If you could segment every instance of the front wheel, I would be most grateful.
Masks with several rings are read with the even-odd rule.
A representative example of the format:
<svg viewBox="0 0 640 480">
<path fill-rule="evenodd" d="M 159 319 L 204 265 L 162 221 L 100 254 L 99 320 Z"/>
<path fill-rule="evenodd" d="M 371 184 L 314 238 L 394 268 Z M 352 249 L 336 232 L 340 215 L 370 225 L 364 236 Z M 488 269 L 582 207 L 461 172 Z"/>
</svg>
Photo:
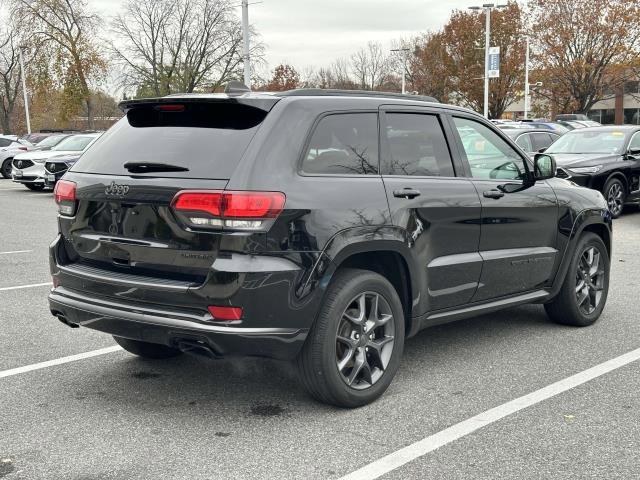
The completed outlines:
<svg viewBox="0 0 640 480">
<path fill-rule="evenodd" d="M 149 359 L 164 359 L 174 357 L 180 355 L 181 351 L 164 345 L 134 340 L 116 336 L 113 336 L 114 340 L 125 350 L 138 356 Z"/>
<path fill-rule="evenodd" d="M 0 174 L 1 174 L 3 178 L 7 179 L 11 178 L 12 164 L 11 165 L 12 160 L 10 157 L 9 159 L 5 159 L 0 169 Z"/>
<path fill-rule="evenodd" d="M 587 232 L 579 239 L 562 287 L 557 297 L 545 306 L 547 313 L 552 320 L 561 324 L 576 326 L 588 326 L 593 324 L 599 317 L 605 305 L 608 293 L 610 262 L 608 252 L 601 238 L 592 233 Z"/>
<path fill-rule="evenodd" d="M 625 193 L 625 188 L 622 182 L 618 179 L 615 178 L 608 181 L 604 188 L 603 192 L 608 205 L 609 210 L 613 218 L 618 218 L 622 213 L 624 206 L 626 194 Z"/>
<path fill-rule="evenodd" d="M 302 382 L 311 395 L 323 402 L 346 408 L 359 407 L 375 400 L 388 388 L 399 366 L 404 344 L 404 312 L 397 292 L 387 279 L 374 272 L 356 269 L 345 269 L 337 273 L 327 292 L 318 317 L 297 360 L 297 366 Z"/>
</svg>

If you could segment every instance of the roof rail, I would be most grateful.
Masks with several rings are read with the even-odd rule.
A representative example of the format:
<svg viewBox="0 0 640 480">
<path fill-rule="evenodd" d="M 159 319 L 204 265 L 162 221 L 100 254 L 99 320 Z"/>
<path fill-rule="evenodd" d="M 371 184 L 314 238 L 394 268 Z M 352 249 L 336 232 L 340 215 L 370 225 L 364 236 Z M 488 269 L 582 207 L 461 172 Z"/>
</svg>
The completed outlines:
<svg viewBox="0 0 640 480">
<path fill-rule="evenodd" d="M 361 97 L 391 98 L 434 103 L 440 103 L 433 97 L 420 95 L 404 94 L 393 92 L 388 92 L 361 90 L 320 89 L 318 88 L 304 88 L 274 93 L 275 96 L 287 97 L 298 96 L 332 96 Z"/>
</svg>

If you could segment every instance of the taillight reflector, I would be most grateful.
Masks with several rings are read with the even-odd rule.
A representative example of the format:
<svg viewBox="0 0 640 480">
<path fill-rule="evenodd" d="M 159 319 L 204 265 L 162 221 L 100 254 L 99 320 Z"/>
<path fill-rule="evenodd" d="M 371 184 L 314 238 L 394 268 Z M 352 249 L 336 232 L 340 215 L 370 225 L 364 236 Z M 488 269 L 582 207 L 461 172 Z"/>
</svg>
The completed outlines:
<svg viewBox="0 0 640 480">
<path fill-rule="evenodd" d="M 56 183 L 54 191 L 54 197 L 56 202 L 59 203 L 65 201 L 76 201 L 76 184 L 77 183 L 65 180 L 61 180 Z"/>
<path fill-rule="evenodd" d="M 243 313 L 243 309 L 240 307 L 216 306 L 209 306 L 208 309 L 214 320 L 226 321 L 230 321 L 241 320 Z"/>
<path fill-rule="evenodd" d="M 60 180 L 55 184 L 54 195 L 55 200 L 59 207 L 59 212 L 64 215 L 72 216 L 75 212 L 76 202 L 76 184 L 77 183 L 65 180 Z"/>
<path fill-rule="evenodd" d="M 286 198 L 282 192 L 223 191 L 182 191 L 177 193 L 172 202 L 172 207 L 177 211 L 185 214 L 192 225 L 199 227 L 225 227 L 246 230 L 259 230 L 264 225 L 260 220 L 276 218 L 283 210 Z"/>
</svg>

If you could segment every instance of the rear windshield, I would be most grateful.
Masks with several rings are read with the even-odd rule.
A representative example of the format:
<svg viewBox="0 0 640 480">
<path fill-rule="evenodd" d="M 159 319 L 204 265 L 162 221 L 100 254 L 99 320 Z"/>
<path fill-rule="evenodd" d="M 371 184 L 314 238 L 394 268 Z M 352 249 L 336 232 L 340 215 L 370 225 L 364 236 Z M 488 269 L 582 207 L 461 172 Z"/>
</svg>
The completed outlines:
<svg viewBox="0 0 640 480">
<path fill-rule="evenodd" d="M 71 171 L 113 175 L 131 175 L 123 165 L 128 162 L 145 162 L 184 167 L 189 171 L 136 173 L 143 176 L 215 179 L 229 179 L 267 113 L 260 109 L 240 104 L 224 103 L 186 103 L 166 106 L 150 105 L 134 107 L 90 148 L 73 167 Z"/>
</svg>

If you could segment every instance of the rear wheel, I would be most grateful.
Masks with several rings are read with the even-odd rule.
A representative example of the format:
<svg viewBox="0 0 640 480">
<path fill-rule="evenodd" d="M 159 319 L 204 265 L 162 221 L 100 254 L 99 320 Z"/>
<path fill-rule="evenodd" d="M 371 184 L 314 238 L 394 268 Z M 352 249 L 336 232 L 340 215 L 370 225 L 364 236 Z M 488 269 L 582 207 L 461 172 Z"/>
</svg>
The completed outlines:
<svg viewBox="0 0 640 480">
<path fill-rule="evenodd" d="M 618 218 L 622 213 L 626 196 L 624 184 L 618 179 L 615 178 L 608 181 L 605 186 L 603 192 L 608 205 L 609 210 L 613 218 Z"/>
<path fill-rule="evenodd" d="M 11 178 L 12 165 L 11 164 L 12 160 L 10 157 L 9 159 L 5 159 L 0 168 L 0 173 L 2 177 L 7 179 Z"/>
<path fill-rule="evenodd" d="M 323 402 L 343 407 L 353 408 L 367 404 L 378 398 L 389 386 L 399 366 L 404 344 L 404 312 L 397 292 L 387 279 L 378 274 L 366 270 L 346 269 L 337 273 L 329 288 L 318 318 L 297 360 L 297 365 L 302 382 L 311 395 Z"/>
<path fill-rule="evenodd" d="M 33 191 L 40 191 L 44 190 L 44 184 L 28 183 L 23 184 L 29 189 Z"/>
<path fill-rule="evenodd" d="M 121 337 L 113 336 L 114 340 L 125 350 L 140 357 L 151 359 L 162 359 L 174 357 L 181 354 L 180 350 L 175 349 L 164 345 L 151 343 L 128 339 Z"/>
<path fill-rule="evenodd" d="M 607 250 L 600 237 L 592 233 L 588 232 L 581 237 L 574 252 L 570 266 L 559 294 L 553 301 L 545 305 L 546 312 L 552 320 L 558 323 L 575 326 L 588 326 L 594 323 L 599 317 L 605 305 L 608 293 L 610 261 Z"/>
</svg>

